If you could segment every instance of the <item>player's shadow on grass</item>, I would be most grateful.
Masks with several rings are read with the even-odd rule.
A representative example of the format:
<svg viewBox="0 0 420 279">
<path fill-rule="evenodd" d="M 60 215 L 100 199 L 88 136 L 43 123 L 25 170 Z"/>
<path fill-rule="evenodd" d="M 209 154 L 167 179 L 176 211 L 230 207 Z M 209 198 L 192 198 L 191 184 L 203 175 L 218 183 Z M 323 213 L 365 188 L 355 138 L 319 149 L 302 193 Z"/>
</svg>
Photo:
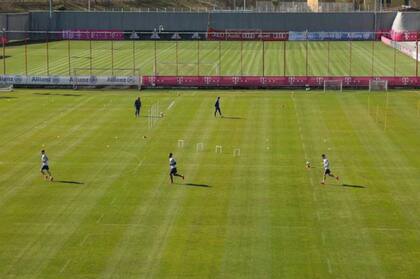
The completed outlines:
<svg viewBox="0 0 420 279">
<path fill-rule="evenodd" d="M 4 56 L 0 55 L 0 60 L 6 58 L 6 59 L 11 57 L 12 56 L 6 55 Z"/>
<path fill-rule="evenodd" d="M 242 117 L 230 116 L 223 116 L 222 118 L 226 119 L 241 120 L 246 119 Z"/>
<path fill-rule="evenodd" d="M 340 184 L 342 185 L 337 185 L 340 186 L 346 187 L 357 188 L 367 188 L 367 186 L 362 185 L 346 184 Z"/>
<path fill-rule="evenodd" d="M 190 183 L 183 183 L 185 184 L 180 184 L 182 185 L 194 187 L 201 187 L 210 188 L 211 186 L 207 184 Z"/>
<path fill-rule="evenodd" d="M 18 97 L 4 96 L 0 96 L 0 99 L 15 99 Z"/>
<path fill-rule="evenodd" d="M 83 182 L 75 181 L 57 180 L 59 181 L 53 181 L 57 183 L 68 184 L 82 185 L 84 184 Z"/>
<path fill-rule="evenodd" d="M 78 97 L 83 95 L 78 94 L 66 93 L 66 94 L 50 93 L 32 93 L 36 95 L 52 96 L 56 96 L 73 97 Z"/>
</svg>

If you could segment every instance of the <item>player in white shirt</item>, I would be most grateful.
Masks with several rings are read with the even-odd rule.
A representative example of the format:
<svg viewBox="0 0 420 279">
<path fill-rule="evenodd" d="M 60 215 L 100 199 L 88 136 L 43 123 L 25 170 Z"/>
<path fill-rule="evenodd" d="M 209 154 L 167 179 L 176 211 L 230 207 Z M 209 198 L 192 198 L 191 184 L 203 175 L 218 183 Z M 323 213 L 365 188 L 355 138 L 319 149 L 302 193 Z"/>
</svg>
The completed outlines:
<svg viewBox="0 0 420 279">
<path fill-rule="evenodd" d="M 328 174 L 328 176 L 336 178 L 337 182 L 339 179 L 339 177 L 332 174 L 331 169 L 330 171 L 330 166 L 329 161 L 324 153 L 323 155 L 322 153 L 323 164 L 324 172 L 323 176 L 323 180 L 322 180 L 321 184 L 325 184 L 326 177 Z"/>
<path fill-rule="evenodd" d="M 41 153 L 41 173 L 45 178 L 47 180 L 53 181 L 53 178 L 51 173 L 49 169 L 49 164 L 48 160 L 49 160 L 45 152 L 45 150 L 42 150 Z M 47 175 L 45 173 L 46 171 Z"/>
<path fill-rule="evenodd" d="M 173 154 L 171 153 L 169 153 L 169 158 L 170 174 L 169 172 L 171 183 L 173 183 L 173 177 L 175 176 L 182 177 L 183 180 L 184 178 L 184 176 L 180 174 L 177 173 L 176 162 L 175 158 L 173 158 Z"/>
</svg>

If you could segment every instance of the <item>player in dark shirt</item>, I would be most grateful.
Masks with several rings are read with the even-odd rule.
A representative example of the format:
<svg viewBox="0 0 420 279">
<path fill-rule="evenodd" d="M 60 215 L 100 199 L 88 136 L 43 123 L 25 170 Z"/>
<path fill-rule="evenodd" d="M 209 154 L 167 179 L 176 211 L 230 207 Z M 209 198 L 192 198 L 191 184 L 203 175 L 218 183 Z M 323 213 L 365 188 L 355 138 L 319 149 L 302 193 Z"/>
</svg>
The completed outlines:
<svg viewBox="0 0 420 279">
<path fill-rule="evenodd" d="M 221 112 L 220 105 L 220 97 L 217 97 L 217 99 L 215 105 L 215 110 L 214 115 L 216 118 L 217 111 L 221 117 L 223 117 Z"/>
<path fill-rule="evenodd" d="M 141 103 L 141 101 L 140 97 L 138 97 L 135 102 L 134 104 L 135 108 L 135 116 L 138 117 L 140 116 Z"/>
</svg>

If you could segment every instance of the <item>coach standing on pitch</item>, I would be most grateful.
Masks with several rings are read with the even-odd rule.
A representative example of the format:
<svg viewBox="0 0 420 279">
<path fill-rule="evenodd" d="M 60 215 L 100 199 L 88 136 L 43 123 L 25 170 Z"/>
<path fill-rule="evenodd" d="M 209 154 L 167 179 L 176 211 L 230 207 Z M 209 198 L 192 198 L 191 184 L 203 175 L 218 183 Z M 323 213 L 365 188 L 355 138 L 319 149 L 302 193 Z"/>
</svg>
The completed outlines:
<svg viewBox="0 0 420 279">
<path fill-rule="evenodd" d="M 215 110 L 214 114 L 215 118 L 217 114 L 217 111 L 221 117 L 223 117 L 221 112 L 220 105 L 220 97 L 217 97 L 217 99 L 215 105 Z"/>
<path fill-rule="evenodd" d="M 135 108 L 135 116 L 138 117 L 140 116 L 141 103 L 141 101 L 140 97 L 138 97 L 135 102 L 134 104 Z"/>
</svg>

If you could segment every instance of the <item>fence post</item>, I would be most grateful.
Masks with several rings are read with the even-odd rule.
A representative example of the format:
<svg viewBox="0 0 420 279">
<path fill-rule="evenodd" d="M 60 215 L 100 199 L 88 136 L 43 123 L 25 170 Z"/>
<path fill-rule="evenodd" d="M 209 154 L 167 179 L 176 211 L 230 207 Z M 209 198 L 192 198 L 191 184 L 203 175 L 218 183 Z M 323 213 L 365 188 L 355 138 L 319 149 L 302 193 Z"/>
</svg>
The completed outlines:
<svg viewBox="0 0 420 279">
<path fill-rule="evenodd" d="M 219 40 L 219 48 L 218 46 L 219 52 L 219 56 L 218 54 L 219 58 L 218 56 L 219 64 L 219 75 L 222 76 L 222 72 L 220 71 L 222 71 L 221 62 L 221 40 Z"/>
<path fill-rule="evenodd" d="M 69 76 L 71 76 L 71 47 L 70 38 L 68 38 L 67 42 L 67 46 L 68 62 L 68 68 Z"/>
<path fill-rule="evenodd" d="M 47 30 L 46 35 L 46 57 L 47 71 L 47 75 L 49 75 L 49 34 Z"/>
<path fill-rule="evenodd" d="M 374 32 L 374 37 L 372 41 L 372 58 L 371 73 L 372 78 L 374 75 L 374 53 L 375 43 L 376 37 L 375 39 L 375 34 Z"/>
<path fill-rule="evenodd" d="M 154 43 L 154 76 L 158 75 L 157 74 L 157 42 L 155 38 Z"/>
<path fill-rule="evenodd" d="M 111 40 L 111 74 L 113 77 L 114 73 L 114 42 L 115 41 Z"/>
<path fill-rule="evenodd" d="M 395 78 L 396 74 L 396 66 L 397 62 L 396 61 L 397 57 L 396 53 L 397 55 L 397 50 L 394 46 L 393 48 L 393 75 Z"/>
<path fill-rule="evenodd" d="M 287 62 L 286 57 L 286 40 L 284 40 L 283 43 L 283 63 L 284 63 L 283 67 L 284 65 L 283 70 L 283 76 L 286 76 L 286 62 L 287 64 L 286 60 Z"/>
<path fill-rule="evenodd" d="M 89 57 L 90 55 L 89 59 L 90 75 L 92 76 L 93 67 L 92 66 L 93 61 L 92 48 L 92 34 L 93 33 L 89 32 Z"/>
<path fill-rule="evenodd" d="M 416 77 L 418 77 L 419 71 L 419 43 L 420 31 L 418 34 L 417 32 L 416 41 Z"/>
<path fill-rule="evenodd" d="M 198 38 L 197 43 L 197 76 L 200 76 L 200 41 Z"/>
<path fill-rule="evenodd" d="M 265 76 L 265 42 L 263 38 L 262 41 L 262 76 Z"/>
<path fill-rule="evenodd" d="M 178 48 L 178 40 L 175 42 L 176 46 L 175 44 L 176 50 L 176 58 L 175 56 L 176 60 L 176 75 L 178 78 L 179 74 L 179 63 Z"/>
<path fill-rule="evenodd" d="M 330 41 L 327 41 L 327 76 L 330 76 Z"/>
<path fill-rule="evenodd" d="M 308 31 L 306 31 L 306 42 L 305 46 L 306 50 L 305 65 L 306 63 L 305 68 L 305 74 L 307 78 L 308 74 Z"/>
<path fill-rule="evenodd" d="M 241 68 L 240 67 L 241 76 L 243 76 L 243 41 L 241 38 L 240 45 L 240 66 Z"/>
<path fill-rule="evenodd" d="M 352 76 L 352 44 L 351 37 L 348 39 L 350 40 L 349 43 L 349 76 Z"/>
<path fill-rule="evenodd" d="M 27 77 L 28 73 L 28 57 L 27 42 L 27 34 L 25 33 L 24 47 L 25 55 L 25 74 Z"/>
<path fill-rule="evenodd" d="M 135 74 L 136 68 L 136 60 L 135 62 L 136 55 L 135 44 L 135 40 L 133 39 L 132 43 L 132 47 L 133 63 L 133 76 L 136 76 L 136 72 Z"/>
</svg>

